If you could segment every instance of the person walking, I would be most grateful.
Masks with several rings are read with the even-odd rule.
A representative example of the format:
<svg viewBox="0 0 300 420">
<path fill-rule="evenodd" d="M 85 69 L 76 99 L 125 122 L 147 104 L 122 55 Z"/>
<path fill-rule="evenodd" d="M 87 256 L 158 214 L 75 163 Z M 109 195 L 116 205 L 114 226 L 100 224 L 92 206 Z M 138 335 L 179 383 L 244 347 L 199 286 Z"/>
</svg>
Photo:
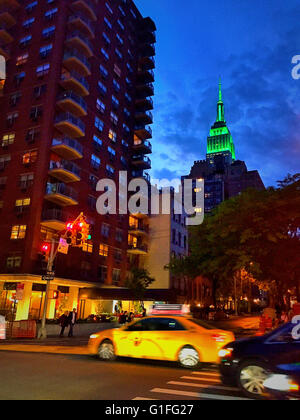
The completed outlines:
<svg viewBox="0 0 300 420">
<path fill-rule="evenodd" d="M 68 337 L 73 337 L 73 330 L 75 323 L 76 325 L 77 317 L 76 308 L 74 308 L 72 312 L 71 311 L 68 318 L 70 327 L 68 335 Z"/>
<path fill-rule="evenodd" d="M 69 325 L 69 320 L 68 311 L 65 311 L 63 315 L 59 318 L 59 324 L 61 327 L 61 331 L 59 337 L 63 337 L 64 335 L 65 328 Z"/>
</svg>

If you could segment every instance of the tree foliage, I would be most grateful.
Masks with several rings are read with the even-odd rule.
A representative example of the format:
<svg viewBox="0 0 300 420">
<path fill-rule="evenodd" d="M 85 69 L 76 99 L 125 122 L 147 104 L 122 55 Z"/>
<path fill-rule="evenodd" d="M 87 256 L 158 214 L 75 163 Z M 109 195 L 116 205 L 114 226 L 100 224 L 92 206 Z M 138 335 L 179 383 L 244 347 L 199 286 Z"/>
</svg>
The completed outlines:
<svg viewBox="0 0 300 420">
<path fill-rule="evenodd" d="M 262 191 L 250 189 L 224 202 L 210 215 L 206 217 L 203 224 L 190 228 L 190 255 L 182 260 L 172 259 L 168 268 L 175 274 L 184 274 L 193 277 L 200 275 L 206 276 L 213 281 L 215 294 L 219 292 L 226 295 L 232 288 L 232 280 L 237 271 L 244 269 L 260 282 L 273 288 L 275 283 L 278 296 L 289 288 L 296 287 L 299 295 L 300 293 L 300 174 L 296 174 L 278 182 L 278 188 L 272 188 Z"/>
<path fill-rule="evenodd" d="M 149 272 L 145 269 L 136 267 L 132 267 L 128 276 L 125 282 L 125 286 L 132 291 L 133 294 L 136 300 L 143 300 L 144 296 L 145 293 L 147 289 L 155 280 L 155 279 L 151 277 Z"/>
</svg>

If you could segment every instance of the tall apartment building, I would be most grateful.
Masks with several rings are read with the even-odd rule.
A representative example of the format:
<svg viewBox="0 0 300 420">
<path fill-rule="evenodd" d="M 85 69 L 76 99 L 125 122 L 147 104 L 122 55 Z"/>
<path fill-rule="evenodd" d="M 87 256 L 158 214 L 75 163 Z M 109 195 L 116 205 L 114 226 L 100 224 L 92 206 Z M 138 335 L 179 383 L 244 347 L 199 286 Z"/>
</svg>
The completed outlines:
<svg viewBox="0 0 300 420">
<path fill-rule="evenodd" d="M 41 268 L 40 254 L 41 244 L 65 228 L 66 222 L 74 220 L 82 211 L 92 226 L 92 238 L 82 249 L 70 248 L 68 255 L 58 254 L 55 266 L 57 286 L 62 293 L 67 295 L 72 285 L 68 279 L 106 286 L 120 286 L 126 275 L 128 256 L 137 253 L 134 239 L 128 247 L 129 216 L 99 216 L 96 211 L 96 184 L 100 178 L 112 178 L 118 186 L 118 171 L 127 170 L 129 178 L 143 177 L 149 181 L 149 175 L 143 171 L 151 168 L 151 131 L 154 88 L 154 82 L 156 27 L 150 17 L 144 18 L 131 0 L 0 0 L 0 52 L 7 60 L 7 75 L 1 98 L 0 133 L 0 289 L 15 291 L 17 281 L 25 281 L 27 293 L 31 300 L 28 310 L 33 313 L 34 291 L 43 293 L 44 287 L 40 280 Z M 2 292 L 2 302 L 8 303 L 9 293 Z"/>
</svg>

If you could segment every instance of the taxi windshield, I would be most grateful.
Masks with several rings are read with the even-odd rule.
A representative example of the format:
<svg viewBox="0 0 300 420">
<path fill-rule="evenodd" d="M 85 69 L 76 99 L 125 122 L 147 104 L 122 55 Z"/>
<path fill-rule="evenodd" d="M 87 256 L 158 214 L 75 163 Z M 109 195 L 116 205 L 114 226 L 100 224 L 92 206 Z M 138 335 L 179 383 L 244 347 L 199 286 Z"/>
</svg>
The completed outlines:
<svg viewBox="0 0 300 420">
<path fill-rule="evenodd" d="M 188 322 L 189 321 L 205 329 L 210 330 L 214 330 L 215 328 L 204 321 L 202 320 L 192 318 L 188 318 Z"/>
</svg>

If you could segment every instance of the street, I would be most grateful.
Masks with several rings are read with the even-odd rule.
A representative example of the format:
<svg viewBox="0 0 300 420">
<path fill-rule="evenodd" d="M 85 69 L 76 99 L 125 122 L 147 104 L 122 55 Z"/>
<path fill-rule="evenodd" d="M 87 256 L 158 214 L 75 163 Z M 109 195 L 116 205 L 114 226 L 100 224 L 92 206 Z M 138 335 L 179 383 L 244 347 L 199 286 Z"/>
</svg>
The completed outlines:
<svg viewBox="0 0 300 420">
<path fill-rule="evenodd" d="M 39 354 L 1 351 L 0 356 L 0 379 L 1 383 L 0 400 L 66 400 L 141 400 L 145 399 L 164 400 L 231 399 L 238 399 L 242 397 L 239 391 L 233 388 L 222 386 L 220 382 L 217 370 L 213 367 L 196 371 L 180 369 L 176 364 L 139 360 L 131 360 L 125 359 L 110 363 L 102 362 L 85 355 L 61 355 Z"/>
</svg>

